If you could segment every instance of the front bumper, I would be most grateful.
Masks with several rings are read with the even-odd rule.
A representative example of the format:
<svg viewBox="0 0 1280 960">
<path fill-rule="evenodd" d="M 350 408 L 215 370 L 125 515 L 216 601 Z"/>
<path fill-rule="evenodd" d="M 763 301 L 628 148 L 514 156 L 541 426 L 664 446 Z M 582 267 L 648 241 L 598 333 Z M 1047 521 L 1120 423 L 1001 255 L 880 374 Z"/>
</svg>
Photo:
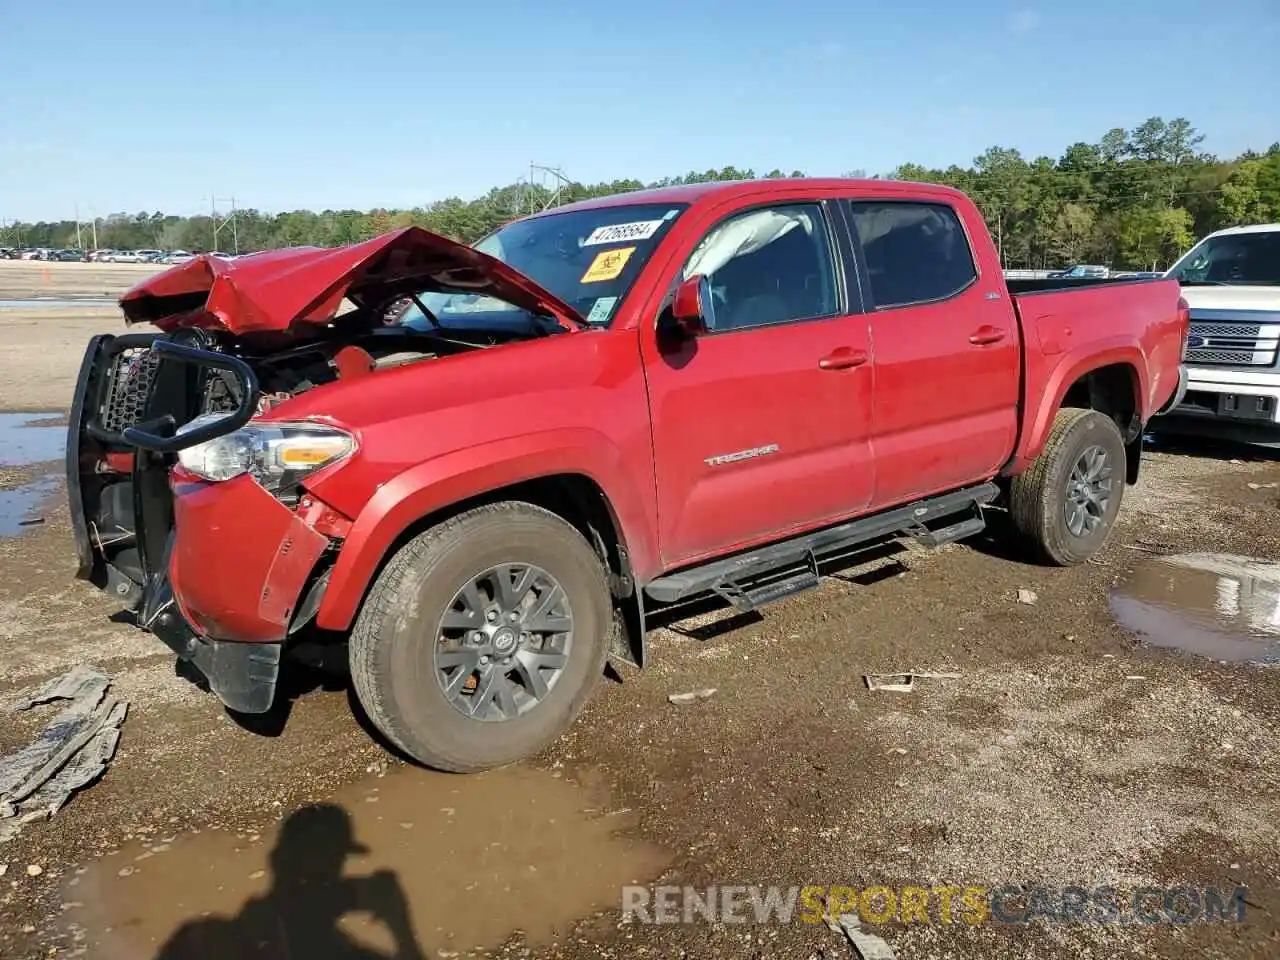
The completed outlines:
<svg viewBox="0 0 1280 960">
<path fill-rule="evenodd" d="M 215 639 L 251 643 L 283 642 L 303 591 L 329 541 L 247 475 L 215 484 L 174 476 L 171 482 L 174 498 L 174 535 L 166 572 L 184 616 L 200 635 Z"/>
<path fill-rule="evenodd" d="M 1274 446 L 1280 445 L 1280 377 L 1267 373 L 1252 373 L 1236 377 L 1221 372 L 1192 369 L 1188 385 L 1180 401 L 1162 416 L 1162 429 L 1171 431 Z"/>
<path fill-rule="evenodd" d="M 267 712 L 273 702 L 282 650 L 300 601 L 306 595 L 313 609 L 316 598 L 306 588 L 324 589 L 312 579 L 317 562 L 330 542 L 246 475 L 217 484 L 172 477 L 175 526 L 165 551 L 163 572 L 152 577 L 144 591 L 139 620 L 181 658 L 196 666 L 225 705 L 241 713 Z"/>
</svg>

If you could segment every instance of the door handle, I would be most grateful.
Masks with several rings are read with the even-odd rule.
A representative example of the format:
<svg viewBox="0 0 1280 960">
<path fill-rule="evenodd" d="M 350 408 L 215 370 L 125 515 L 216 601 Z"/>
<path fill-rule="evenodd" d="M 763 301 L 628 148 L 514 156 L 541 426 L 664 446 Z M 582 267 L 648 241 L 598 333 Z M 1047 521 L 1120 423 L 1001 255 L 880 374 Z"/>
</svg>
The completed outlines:
<svg viewBox="0 0 1280 960">
<path fill-rule="evenodd" d="M 1006 337 L 1006 331 L 1000 328 L 988 325 L 983 325 L 971 334 L 969 338 L 970 343 L 976 345 L 986 345 L 998 342 L 1002 340 Z"/>
<path fill-rule="evenodd" d="M 866 363 L 869 357 L 866 351 L 853 349 L 846 347 L 841 347 L 819 360 L 818 365 L 821 370 L 842 370 L 857 367 Z"/>
</svg>

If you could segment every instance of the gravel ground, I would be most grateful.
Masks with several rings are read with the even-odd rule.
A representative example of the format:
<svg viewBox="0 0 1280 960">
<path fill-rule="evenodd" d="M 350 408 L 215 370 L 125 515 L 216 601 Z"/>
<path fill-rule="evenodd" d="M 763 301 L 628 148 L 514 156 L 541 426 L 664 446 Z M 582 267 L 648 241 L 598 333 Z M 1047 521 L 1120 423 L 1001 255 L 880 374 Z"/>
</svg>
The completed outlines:
<svg viewBox="0 0 1280 960">
<path fill-rule="evenodd" d="M 1141 483 L 1127 492 L 1120 527 L 1096 561 L 1067 571 L 1033 566 L 1016 555 L 996 515 L 989 535 L 935 551 L 912 550 L 826 576 L 820 588 L 746 617 L 709 612 L 654 631 L 651 667 L 606 681 L 568 736 L 517 771 L 466 781 L 408 768 L 370 736 L 340 674 L 291 667 L 288 712 L 246 730 L 181 675 L 156 641 L 116 619 L 111 603 L 71 577 L 69 524 L 61 499 L 46 505 L 44 523 L 0 546 L 0 699 L 87 659 L 108 670 L 132 706 L 119 752 L 106 775 L 56 816 L 0 848 L 0 957 L 150 956 L 177 924 L 206 912 L 233 913 L 267 870 L 283 871 L 277 859 L 251 872 L 244 857 L 262 856 L 301 804 L 329 801 L 347 811 L 371 853 L 348 869 L 398 884 L 424 954 L 448 958 L 476 947 L 504 957 L 855 957 L 847 941 L 821 924 L 624 924 L 614 884 L 945 885 L 1248 886 L 1248 911 L 1243 924 L 1135 925 L 886 923 L 875 928 L 901 958 L 1266 957 L 1279 953 L 1280 672 L 1137 648 L 1108 615 L 1107 591 L 1153 555 L 1208 550 L 1280 559 L 1280 461 L 1244 448 L 1149 449 Z M 66 395 L 0 373 L 7 409 L 61 409 Z M 954 670 L 960 679 L 921 680 L 910 695 L 867 691 L 864 673 Z M 494 811 L 471 822 L 467 837 L 493 830 L 491 843 L 449 848 L 437 821 L 465 808 Z M 48 719 L 45 713 L 0 724 L 0 752 L 20 746 Z M 420 817 L 400 812 L 408 856 L 371 810 L 411 810 L 418 790 Z M 669 704 L 668 694 L 711 686 L 717 693 L 689 707 Z M 358 939 L 388 956 L 388 934 L 348 929 Z M 76 349 L 51 350 L 50 371 L 74 368 Z M 305 901 L 317 928 L 326 925 L 324 897 Z M 573 830 L 541 831 L 538 823 L 568 823 Z"/>
</svg>

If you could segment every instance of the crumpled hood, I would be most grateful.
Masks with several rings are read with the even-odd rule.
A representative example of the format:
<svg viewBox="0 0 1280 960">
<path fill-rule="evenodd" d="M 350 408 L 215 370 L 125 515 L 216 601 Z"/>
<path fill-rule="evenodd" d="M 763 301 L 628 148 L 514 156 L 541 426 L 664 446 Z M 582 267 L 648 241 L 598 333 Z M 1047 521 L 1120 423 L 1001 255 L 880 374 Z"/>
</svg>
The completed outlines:
<svg viewBox="0 0 1280 960">
<path fill-rule="evenodd" d="M 427 290 L 463 291 L 492 296 L 541 315 L 550 315 L 569 328 L 586 326 L 579 312 L 520 272 L 472 248 L 417 227 L 407 227 L 355 245 L 333 248 L 291 248 L 254 254 L 232 260 L 203 255 L 155 275 L 124 294 L 120 301 L 127 323 L 150 322 L 165 330 L 187 327 L 219 328 L 235 334 L 287 330 L 297 324 L 324 324 L 332 320 L 344 296 L 356 303 Z"/>
</svg>

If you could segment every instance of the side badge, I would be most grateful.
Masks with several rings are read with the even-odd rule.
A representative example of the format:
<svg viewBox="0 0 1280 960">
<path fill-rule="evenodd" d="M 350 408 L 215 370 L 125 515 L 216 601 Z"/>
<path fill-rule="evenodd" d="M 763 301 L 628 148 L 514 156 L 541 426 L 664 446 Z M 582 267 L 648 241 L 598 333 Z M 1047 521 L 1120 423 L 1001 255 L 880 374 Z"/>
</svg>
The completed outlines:
<svg viewBox="0 0 1280 960">
<path fill-rule="evenodd" d="M 739 462 L 779 452 L 780 446 L 775 443 L 732 453 L 708 457 L 703 461 L 710 466 L 716 466 Z"/>
</svg>

